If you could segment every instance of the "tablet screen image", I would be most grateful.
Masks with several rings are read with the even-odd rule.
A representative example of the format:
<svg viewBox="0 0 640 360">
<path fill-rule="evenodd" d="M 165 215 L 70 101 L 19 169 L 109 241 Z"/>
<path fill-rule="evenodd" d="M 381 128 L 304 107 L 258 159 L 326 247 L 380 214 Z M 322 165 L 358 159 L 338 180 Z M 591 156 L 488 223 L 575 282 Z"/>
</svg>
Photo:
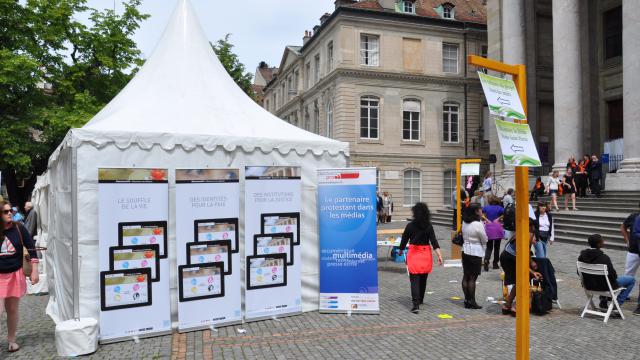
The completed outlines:
<svg viewBox="0 0 640 360">
<path fill-rule="evenodd" d="M 207 220 L 194 220 L 195 240 L 196 242 L 222 240 L 230 240 L 233 254 L 239 251 L 238 219 L 211 219 Z"/>
<path fill-rule="evenodd" d="M 167 224 L 165 220 L 160 222 L 141 222 L 119 223 L 119 245 L 124 246 L 158 244 L 160 248 L 160 258 L 167 258 L 166 250 L 167 246 Z"/>
<path fill-rule="evenodd" d="M 187 264 L 192 265 L 196 265 L 205 263 L 220 262 L 224 263 L 224 275 L 228 275 L 232 273 L 232 263 L 231 240 L 218 240 L 216 241 L 192 242 L 186 244 L 187 254 Z"/>
<path fill-rule="evenodd" d="M 299 237 L 300 231 L 300 213 L 276 213 L 274 214 L 261 214 L 262 229 L 264 234 L 283 233 L 294 233 L 293 237 L 294 245 L 299 245 L 300 243 Z"/>
<path fill-rule="evenodd" d="M 100 273 L 101 297 L 101 307 L 102 311 L 106 311 L 151 305 L 152 301 L 151 272 L 151 268 L 143 268 L 140 269 L 105 271 Z"/>
<path fill-rule="evenodd" d="M 214 262 L 195 265 L 185 265 L 179 266 L 178 274 L 179 278 L 179 296 L 181 302 L 206 299 L 211 298 L 224 297 L 224 288 L 223 265 L 221 262 Z"/>
<path fill-rule="evenodd" d="M 152 245 L 140 245 L 116 247 L 109 247 L 110 265 L 110 270 L 121 270 L 147 268 L 151 268 L 151 280 L 155 282 L 160 280 L 159 244 L 154 244 Z"/>
<path fill-rule="evenodd" d="M 271 254 L 269 255 L 260 255 L 248 256 L 246 262 L 247 260 L 246 268 L 248 272 L 247 278 L 247 290 L 253 290 L 274 287 L 286 286 L 287 282 L 287 277 L 286 254 Z"/>
<path fill-rule="evenodd" d="M 254 235 L 254 254 L 257 255 L 282 254 L 286 254 L 286 259 L 287 265 L 293 265 L 293 253 L 294 249 L 293 244 L 293 233 L 280 233 L 278 234 L 260 234 Z"/>
</svg>

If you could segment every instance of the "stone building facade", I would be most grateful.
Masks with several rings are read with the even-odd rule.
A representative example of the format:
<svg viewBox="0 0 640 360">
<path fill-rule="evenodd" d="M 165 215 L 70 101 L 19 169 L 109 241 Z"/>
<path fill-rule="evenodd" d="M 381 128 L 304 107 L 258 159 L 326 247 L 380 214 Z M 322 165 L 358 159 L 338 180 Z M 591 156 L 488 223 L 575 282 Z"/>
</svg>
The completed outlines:
<svg viewBox="0 0 640 360">
<path fill-rule="evenodd" d="M 489 57 L 511 63 L 527 65 L 527 97 L 529 121 L 546 169 L 564 167 L 569 156 L 605 153 L 605 143 L 622 139 L 624 149 L 619 156 L 625 159 L 618 165 L 611 149 L 609 169 L 619 168 L 618 173 L 606 175 L 605 187 L 611 190 L 640 190 L 640 86 L 640 62 L 638 56 L 640 49 L 640 0 L 486 0 L 489 48 Z M 491 153 L 501 153 L 494 130 L 490 135 Z M 500 173 L 502 167 L 496 164 Z"/>
<path fill-rule="evenodd" d="M 446 206 L 456 179 L 453 172 L 456 158 L 473 157 L 487 158 L 489 154 L 487 110 L 475 68 L 466 65 L 466 54 L 487 55 L 486 13 L 482 0 L 452 1 L 425 1 L 367 0 L 358 2 L 337 0 L 334 13 L 324 15 L 312 32 L 306 32 L 302 46 L 286 46 L 278 74 L 264 89 L 264 108 L 294 125 L 316 133 L 349 143 L 351 151 L 350 166 L 369 166 L 378 168 L 378 190 L 390 192 L 394 202 L 394 216 L 402 218 L 409 216 L 411 206 L 418 201 L 425 201 L 432 207 Z"/>
</svg>

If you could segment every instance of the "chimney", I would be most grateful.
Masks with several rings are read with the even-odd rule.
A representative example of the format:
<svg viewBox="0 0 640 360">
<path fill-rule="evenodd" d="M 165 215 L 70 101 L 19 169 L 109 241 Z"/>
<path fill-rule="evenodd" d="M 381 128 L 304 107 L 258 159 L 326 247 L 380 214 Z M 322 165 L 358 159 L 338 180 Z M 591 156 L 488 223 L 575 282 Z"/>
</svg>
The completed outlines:
<svg viewBox="0 0 640 360">
<path fill-rule="evenodd" d="M 307 43 L 311 37 L 311 32 L 307 30 L 305 30 L 305 33 L 303 39 L 303 45 Z"/>
<path fill-rule="evenodd" d="M 357 0 L 335 0 L 334 4 L 336 9 L 342 6 L 346 6 L 354 4 L 358 2 Z"/>
<path fill-rule="evenodd" d="M 326 21 L 331 15 L 330 13 L 325 13 L 320 19 L 320 23 L 321 25 L 325 23 Z"/>
</svg>

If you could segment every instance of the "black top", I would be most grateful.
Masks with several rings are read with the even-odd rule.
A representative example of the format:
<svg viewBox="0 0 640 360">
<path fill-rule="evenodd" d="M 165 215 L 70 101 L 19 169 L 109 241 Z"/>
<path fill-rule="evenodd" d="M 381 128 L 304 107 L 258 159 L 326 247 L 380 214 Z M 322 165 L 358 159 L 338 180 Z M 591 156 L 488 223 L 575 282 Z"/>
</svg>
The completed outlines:
<svg viewBox="0 0 640 360">
<path fill-rule="evenodd" d="M 631 232 L 633 231 L 633 227 L 635 220 L 637 216 L 640 216 L 640 213 L 636 212 L 631 214 L 627 217 L 623 223 L 624 228 L 628 231 Z M 640 247 L 637 241 L 632 238 L 632 234 L 630 234 L 628 248 L 628 252 L 637 254 L 640 253 L 639 248 Z"/>
<path fill-rule="evenodd" d="M 439 244 L 436 238 L 434 230 L 432 225 L 430 223 L 425 229 L 421 228 L 419 224 L 413 219 L 406 227 L 403 233 L 401 242 L 400 246 L 400 250 L 404 250 L 408 243 L 415 245 L 431 245 L 434 250 L 440 248 Z"/>
<path fill-rule="evenodd" d="M 570 186 L 570 189 L 575 191 L 574 184 L 574 179 L 573 175 L 570 176 L 565 174 L 564 177 L 564 182 Z M 566 189 L 566 186 L 565 187 Z"/>
<path fill-rule="evenodd" d="M 609 257 L 600 249 L 589 248 L 582 251 L 579 256 L 578 261 L 590 264 L 603 264 L 607 265 L 609 282 L 614 290 L 618 288 L 617 278 L 617 274 L 613 266 Z M 603 276 L 587 274 L 583 274 L 584 287 L 588 290 L 597 291 L 608 291 L 609 289 Z"/>
<path fill-rule="evenodd" d="M 22 225 L 18 223 L 13 224 L 15 225 L 5 231 L 5 237 L 0 244 L 0 273 L 12 273 L 22 268 L 23 248 L 17 228 L 19 226 L 24 244 L 28 249 L 35 249 L 35 243 L 32 239 L 27 229 Z M 29 253 L 32 259 L 37 259 L 37 252 L 34 250 L 29 250 Z"/>
<path fill-rule="evenodd" d="M 594 179 L 601 179 L 602 177 L 602 164 L 599 160 L 597 161 L 592 161 L 589 166 L 590 168 L 590 177 Z"/>
</svg>

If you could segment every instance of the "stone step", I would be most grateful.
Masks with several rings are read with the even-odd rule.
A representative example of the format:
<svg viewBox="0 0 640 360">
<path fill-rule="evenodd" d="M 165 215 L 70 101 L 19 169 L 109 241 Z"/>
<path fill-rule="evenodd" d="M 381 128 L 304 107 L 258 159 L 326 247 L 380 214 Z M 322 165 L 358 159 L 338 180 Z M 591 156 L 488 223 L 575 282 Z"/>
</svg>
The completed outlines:
<svg viewBox="0 0 640 360">
<path fill-rule="evenodd" d="M 559 242 L 563 242 L 581 245 L 586 248 L 588 247 L 588 243 L 586 238 L 570 236 L 564 234 L 560 235 L 556 234 L 555 240 Z M 608 241 L 606 244 L 606 248 L 621 250 L 626 250 L 627 248 L 624 242 Z"/>
<path fill-rule="evenodd" d="M 607 234 L 600 232 L 591 232 L 584 229 L 576 228 L 560 228 L 556 227 L 555 232 L 555 237 L 562 236 L 567 236 L 586 239 L 587 240 L 589 236 L 595 233 L 599 233 L 608 241 L 613 241 L 617 243 L 621 243 L 624 244 L 624 239 L 620 233 L 616 234 Z"/>
</svg>

